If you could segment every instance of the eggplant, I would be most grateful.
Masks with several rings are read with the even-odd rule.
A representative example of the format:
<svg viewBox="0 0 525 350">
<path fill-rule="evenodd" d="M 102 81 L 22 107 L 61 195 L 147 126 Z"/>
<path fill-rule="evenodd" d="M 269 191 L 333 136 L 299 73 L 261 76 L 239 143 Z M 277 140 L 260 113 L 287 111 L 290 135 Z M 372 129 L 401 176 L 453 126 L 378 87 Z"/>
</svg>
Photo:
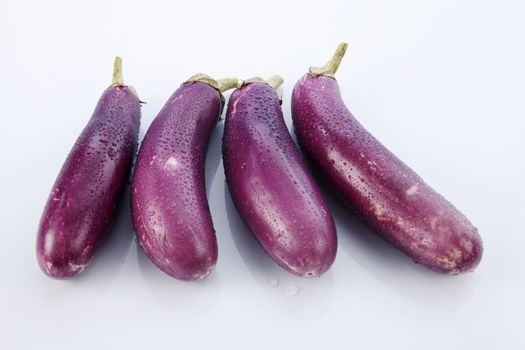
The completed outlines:
<svg viewBox="0 0 525 350">
<path fill-rule="evenodd" d="M 292 96 L 292 116 L 295 132 L 300 146 L 312 168 L 336 195 L 371 228 L 418 263 L 430 269 L 447 274 L 458 274 L 474 270 L 481 260 L 483 249 L 482 241 L 476 227 L 457 209 L 442 196 L 425 183 L 420 177 L 369 133 L 348 110 L 341 96 L 339 86 L 334 76 L 346 51 L 347 44 L 342 43 L 325 67 L 313 67 L 295 85 Z"/>
<path fill-rule="evenodd" d="M 280 99 L 275 90 L 282 82 L 281 77 L 275 76 L 266 81 L 260 78 L 253 78 L 246 81 L 232 95 L 229 100 L 223 137 L 223 155 L 225 175 L 229 191 L 236 209 L 247 226 L 266 252 L 279 265 L 293 274 L 302 277 L 319 276 L 331 266 L 336 256 L 337 242 L 335 225 L 328 207 L 320 191 L 308 170 L 284 122 Z"/>
<path fill-rule="evenodd" d="M 237 79 L 226 79 L 217 81 L 203 74 L 197 74 L 181 85 L 168 100 L 147 131 L 138 154 L 131 187 L 132 218 L 138 241 L 151 261 L 166 274 L 181 280 L 200 280 L 210 274 L 217 262 L 218 252 L 215 232 L 206 196 L 204 164 L 210 136 L 220 117 L 224 102 L 223 91 L 237 86 Z"/>
<path fill-rule="evenodd" d="M 43 272 L 52 278 L 61 279 L 71 278 L 81 272 L 88 266 L 107 235 L 108 229 L 115 215 L 118 202 L 126 186 L 136 148 L 141 116 L 141 104 L 135 90 L 123 83 L 120 57 L 116 57 L 114 67 L 112 85 L 104 91 L 88 123 L 81 133 L 69 154 L 54 184 L 40 221 L 37 237 L 37 257 L 39 265 Z"/>
</svg>

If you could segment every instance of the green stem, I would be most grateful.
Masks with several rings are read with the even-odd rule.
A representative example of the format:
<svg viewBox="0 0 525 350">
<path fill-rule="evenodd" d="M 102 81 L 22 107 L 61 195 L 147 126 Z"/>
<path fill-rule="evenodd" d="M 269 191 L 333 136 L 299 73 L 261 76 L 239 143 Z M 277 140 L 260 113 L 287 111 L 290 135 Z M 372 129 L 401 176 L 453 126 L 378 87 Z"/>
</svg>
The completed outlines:
<svg viewBox="0 0 525 350">
<path fill-rule="evenodd" d="M 278 75 L 274 75 L 267 79 L 267 83 L 275 90 L 276 90 L 282 85 L 284 81 L 282 77 Z"/>
<path fill-rule="evenodd" d="M 329 61 L 322 67 L 310 67 L 309 73 L 315 75 L 323 75 L 333 77 L 337 71 L 342 60 L 347 50 L 348 44 L 343 42 L 339 44 L 335 52 Z"/>
<path fill-rule="evenodd" d="M 221 79 L 217 80 L 217 85 L 218 89 L 222 92 L 224 92 L 231 89 L 236 88 L 239 86 L 239 80 L 236 78 L 223 78 L 225 79 Z"/>
<path fill-rule="evenodd" d="M 111 86 L 119 86 L 124 85 L 123 81 L 122 68 L 122 61 L 121 57 L 117 56 L 115 58 L 113 72 L 112 82 Z"/>
</svg>

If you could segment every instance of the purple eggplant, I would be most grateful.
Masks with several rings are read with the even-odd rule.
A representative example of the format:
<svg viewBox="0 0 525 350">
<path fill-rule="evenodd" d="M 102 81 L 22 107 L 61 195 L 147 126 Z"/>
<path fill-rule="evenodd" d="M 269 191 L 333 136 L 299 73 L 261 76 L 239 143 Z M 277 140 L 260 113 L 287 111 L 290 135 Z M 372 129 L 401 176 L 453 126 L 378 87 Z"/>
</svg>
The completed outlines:
<svg viewBox="0 0 525 350">
<path fill-rule="evenodd" d="M 357 121 L 344 104 L 334 75 L 348 46 L 342 43 L 331 60 L 322 68 L 313 68 L 295 84 L 292 99 L 292 115 L 294 127 L 300 146 L 313 169 L 343 202 L 372 228 L 418 263 L 433 270 L 450 274 L 458 274 L 473 270 L 479 264 L 483 250 L 482 242 L 477 230 L 466 217 L 443 197 L 431 188 L 412 170 L 387 149 Z"/>
<path fill-rule="evenodd" d="M 163 271 L 177 279 L 186 280 L 198 280 L 207 276 L 215 267 L 218 253 L 215 232 L 206 196 L 204 169 L 205 159 L 210 136 L 220 117 L 224 102 L 222 92 L 237 86 L 237 79 L 226 79 L 217 81 L 203 74 L 198 74 L 182 84 L 168 100 L 149 128 L 141 145 L 137 159 L 133 177 L 131 198 L 133 222 L 139 243 L 152 262 Z"/>
<path fill-rule="evenodd" d="M 105 237 L 116 210 L 118 202 L 126 185 L 136 147 L 141 115 L 140 102 L 134 89 L 123 84 L 121 69 L 121 60 L 118 56 L 115 60 L 112 85 L 104 91 L 91 118 L 74 145 L 63 166 L 50 194 L 40 222 L 37 239 L 37 256 L 39 265 L 45 274 L 56 279 L 68 279 L 83 271 L 90 263 Z"/>
<path fill-rule="evenodd" d="M 335 224 L 326 203 L 315 182 L 307 170 L 298 150 L 285 124 L 279 98 L 274 89 L 282 83 L 281 77 L 275 76 L 266 82 L 258 77 L 248 80 L 232 94 L 228 106 L 223 137 L 223 155 L 225 174 L 229 190 L 234 204 L 244 222 L 267 253 L 281 266 L 297 276 L 306 277 L 318 276 L 327 270 L 333 263 L 336 255 L 337 243 Z"/>
</svg>

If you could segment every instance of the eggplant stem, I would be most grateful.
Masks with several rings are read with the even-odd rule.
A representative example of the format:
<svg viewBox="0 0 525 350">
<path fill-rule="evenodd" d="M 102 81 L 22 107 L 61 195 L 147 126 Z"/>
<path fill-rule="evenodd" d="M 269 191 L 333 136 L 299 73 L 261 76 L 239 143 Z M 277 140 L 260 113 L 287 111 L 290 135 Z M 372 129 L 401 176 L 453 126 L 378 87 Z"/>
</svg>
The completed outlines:
<svg viewBox="0 0 525 350">
<path fill-rule="evenodd" d="M 122 61 L 121 57 L 117 56 L 116 55 L 114 62 L 113 73 L 112 82 L 111 86 L 120 86 L 124 85 L 123 81 L 122 68 Z"/>
<path fill-rule="evenodd" d="M 335 52 L 329 61 L 322 67 L 310 67 L 309 73 L 315 75 L 323 75 L 333 77 L 337 71 L 344 56 L 346 52 L 348 44 L 344 42 L 339 44 Z"/>
<path fill-rule="evenodd" d="M 272 87 L 272 89 L 276 90 L 282 85 L 284 81 L 282 77 L 278 75 L 274 75 L 267 79 L 267 83 Z"/>
<path fill-rule="evenodd" d="M 239 86 L 239 80 L 236 78 L 230 77 L 232 78 L 227 78 L 216 80 L 218 89 L 222 92 L 224 92 L 231 89 L 236 88 Z"/>
</svg>

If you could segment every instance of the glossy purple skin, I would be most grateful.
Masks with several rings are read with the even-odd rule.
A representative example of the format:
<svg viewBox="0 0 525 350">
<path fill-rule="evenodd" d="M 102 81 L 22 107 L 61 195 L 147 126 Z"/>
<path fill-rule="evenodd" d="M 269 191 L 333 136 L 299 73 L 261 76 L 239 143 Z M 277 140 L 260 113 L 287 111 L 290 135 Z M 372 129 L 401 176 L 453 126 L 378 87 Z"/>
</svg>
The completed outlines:
<svg viewBox="0 0 525 350">
<path fill-rule="evenodd" d="M 136 164 L 132 184 L 132 217 L 138 240 L 147 255 L 155 265 L 168 274 L 180 280 L 198 280 L 207 276 L 214 268 L 218 255 L 216 237 L 206 196 L 204 167 L 209 138 L 220 117 L 222 104 L 219 92 L 206 83 L 200 82 L 189 82 L 183 84 L 169 99 L 149 128 L 141 145 Z"/>
<path fill-rule="evenodd" d="M 265 250 L 278 264 L 295 275 L 306 277 L 318 276 L 327 270 L 333 263 L 336 255 L 337 243 L 335 224 L 326 203 L 313 179 L 308 172 L 296 146 L 293 141 L 284 121 L 279 99 L 273 89 L 267 83 L 249 83 L 234 92 L 229 101 L 223 138 L 223 155 L 225 174 L 234 205 L 249 229 Z"/>
<path fill-rule="evenodd" d="M 40 222 L 37 239 L 37 256 L 40 267 L 48 276 L 58 279 L 68 279 L 83 271 L 91 262 L 97 249 L 105 237 L 116 210 L 118 202 L 127 182 L 137 141 L 141 113 L 139 100 L 129 87 L 119 86 L 108 88 L 102 95 L 91 118 L 74 145 L 63 166 L 50 194 Z"/>
<path fill-rule="evenodd" d="M 479 263 L 483 250 L 482 242 L 476 228 L 450 203 L 426 184 L 419 176 L 374 138 L 352 115 L 346 107 L 341 97 L 336 79 L 324 76 L 305 75 L 295 86 L 292 98 L 292 113 L 295 131 L 302 149 L 313 167 L 337 195 L 371 227 L 418 263 L 433 270 L 445 273 L 456 274 L 473 270 Z"/>
</svg>

